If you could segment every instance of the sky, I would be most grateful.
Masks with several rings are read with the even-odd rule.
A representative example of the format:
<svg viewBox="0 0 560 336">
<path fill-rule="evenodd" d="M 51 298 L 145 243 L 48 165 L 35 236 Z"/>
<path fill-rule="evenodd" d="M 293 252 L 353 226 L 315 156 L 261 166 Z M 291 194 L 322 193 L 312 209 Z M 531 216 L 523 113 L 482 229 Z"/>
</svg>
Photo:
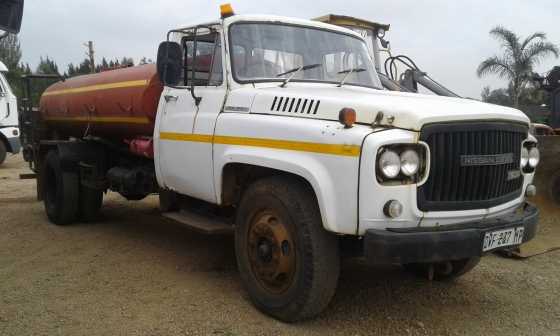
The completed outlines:
<svg viewBox="0 0 560 336">
<path fill-rule="evenodd" d="M 391 43 L 393 54 L 404 54 L 410 56 L 422 70 L 460 95 L 478 98 L 484 85 L 496 88 L 508 86 L 505 81 L 492 76 L 479 79 L 476 75 L 476 68 L 481 61 L 499 52 L 500 44 L 489 36 L 488 32 L 498 24 L 516 32 L 519 36 L 526 36 L 537 31 L 545 32 L 551 42 L 560 45 L 560 27 L 557 19 L 560 14 L 560 0 L 472 0 L 466 1 L 444 0 L 394 0 L 388 1 L 360 0 L 317 0 L 313 1 L 297 0 L 230 0 L 237 14 L 269 14 L 302 18 L 312 18 L 331 13 L 358 17 L 367 20 L 391 24 L 391 28 L 386 37 Z M 24 61 L 35 67 L 41 57 L 49 56 L 57 62 L 60 69 L 65 69 L 68 63 L 79 63 L 86 57 L 84 44 L 91 39 L 94 43 L 97 61 L 103 57 L 112 58 L 133 57 L 136 62 L 143 57 L 155 59 L 158 43 L 165 39 L 166 32 L 173 28 L 217 19 L 219 15 L 219 5 L 227 1 L 201 0 L 27 0 L 25 4 L 24 17 L 20 38 Z M 535 69 L 541 73 L 548 71 L 555 65 L 560 65 L 560 59 L 550 58 Z"/>
</svg>

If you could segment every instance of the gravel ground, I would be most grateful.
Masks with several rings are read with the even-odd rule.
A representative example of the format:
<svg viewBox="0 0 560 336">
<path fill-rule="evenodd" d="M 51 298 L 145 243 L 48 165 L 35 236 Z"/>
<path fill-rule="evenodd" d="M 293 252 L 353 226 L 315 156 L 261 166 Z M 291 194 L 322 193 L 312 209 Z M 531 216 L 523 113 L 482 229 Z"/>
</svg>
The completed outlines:
<svg viewBox="0 0 560 336">
<path fill-rule="evenodd" d="M 329 308 L 317 319 L 293 325 L 284 324 L 263 315 L 254 309 L 242 287 L 236 268 L 232 238 L 202 236 L 157 215 L 157 198 L 150 198 L 141 202 L 128 202 L 113 194 L 105 198 L 102 222 L 60 228 L 48 223 L 41 203 L 34 201 L 34 180 L 18 180 L 18 174 L 28 172 L 20 157 L 10 157 L 0 170 L 0 335 L 346 335 L 560 335 L 560 252 L 553 252 L 523 260 L 504 259 L 493 255 L 486 257 L 477 268 L 457 281 L 450 283 L 430 282 L 412 277 L 397 267 L 372 268 L 356 260 L 344 261 L 337 294 Z M 543 218 L 545 228 L 560 227 L 560 212 L 549 206 Z"/>
</svg>

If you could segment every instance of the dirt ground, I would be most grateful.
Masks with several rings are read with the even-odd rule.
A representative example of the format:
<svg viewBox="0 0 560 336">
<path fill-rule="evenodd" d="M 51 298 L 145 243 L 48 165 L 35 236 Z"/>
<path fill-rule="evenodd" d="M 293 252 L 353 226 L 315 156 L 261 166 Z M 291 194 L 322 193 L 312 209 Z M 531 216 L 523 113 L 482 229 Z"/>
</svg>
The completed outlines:
<svg viewBox="0 0 560 336">
<path fill-rule="evenodd" d="M 48 223 L 41 203 L 35 201 L 35 180 L 18 180 L 18 174 L 28 172 L 19 156 L 10 158 L 0 169 L 0 335 L 346 335 L 560 335 L 560 250 L 524 260 L 506 259 L 492 255 L 485 258 L 475 270 L 453 283 L 433 283 L 410 276 L 397 267 L 377 268 L 366 266 L 358 260 L 344 261 L 337 294 L 329 308 L 317 319 L 293 325 L 284 324 L 261 314 L 251 305 L 242 287 L 236 268 L 232 237 L 205 237 L 158 216 L 156 197 L 140 202 L 127 202 L 114 193 L 105 198 L 102 222 L 59 227 Z M 541 235 L 552 237 L 560 231 L 560 211 L 547 204 L 541 223 Z"/>
</svg>

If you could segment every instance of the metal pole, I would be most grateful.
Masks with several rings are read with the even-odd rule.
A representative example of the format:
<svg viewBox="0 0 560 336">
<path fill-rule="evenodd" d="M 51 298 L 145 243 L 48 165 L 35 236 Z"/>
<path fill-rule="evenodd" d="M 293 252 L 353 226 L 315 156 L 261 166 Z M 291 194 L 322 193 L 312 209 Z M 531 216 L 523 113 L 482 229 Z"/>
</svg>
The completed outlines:
<svg viewBox="0 0 560 336">
<path fill-rule="evenodd" d="M 95 73 L 95 65 L 94 52 L 93 41 L 88 41 L 88 43 L 86 44 L 84 44 L 88 49 L 87 53 L 86 51 L 86 56 L 88 56 L 90 61 L 90 67 L 91 73 Z"/>
</svg>

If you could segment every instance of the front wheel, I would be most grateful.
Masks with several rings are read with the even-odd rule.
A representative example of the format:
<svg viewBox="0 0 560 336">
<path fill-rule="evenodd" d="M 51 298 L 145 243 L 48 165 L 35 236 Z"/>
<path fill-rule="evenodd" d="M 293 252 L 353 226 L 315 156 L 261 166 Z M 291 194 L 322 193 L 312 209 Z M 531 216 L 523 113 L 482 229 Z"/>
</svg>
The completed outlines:
<svg viewBox="0 0 560 336">
<path fill-rule="evenodd" d="M 236 256 L 241 277 L 251 299 L 257 308 L 267 314 L 286 322 L 292 322 L 314 317 L 326 308 L 336 290 L 340 266 L 338 242 L 334 235 L 324 230 L 316 199 L 312 190 L 302 182 L 294 178 L 272 177 L 255 182 L 244 194 L 238 210 L 235 237 Z"/>
</svg>

